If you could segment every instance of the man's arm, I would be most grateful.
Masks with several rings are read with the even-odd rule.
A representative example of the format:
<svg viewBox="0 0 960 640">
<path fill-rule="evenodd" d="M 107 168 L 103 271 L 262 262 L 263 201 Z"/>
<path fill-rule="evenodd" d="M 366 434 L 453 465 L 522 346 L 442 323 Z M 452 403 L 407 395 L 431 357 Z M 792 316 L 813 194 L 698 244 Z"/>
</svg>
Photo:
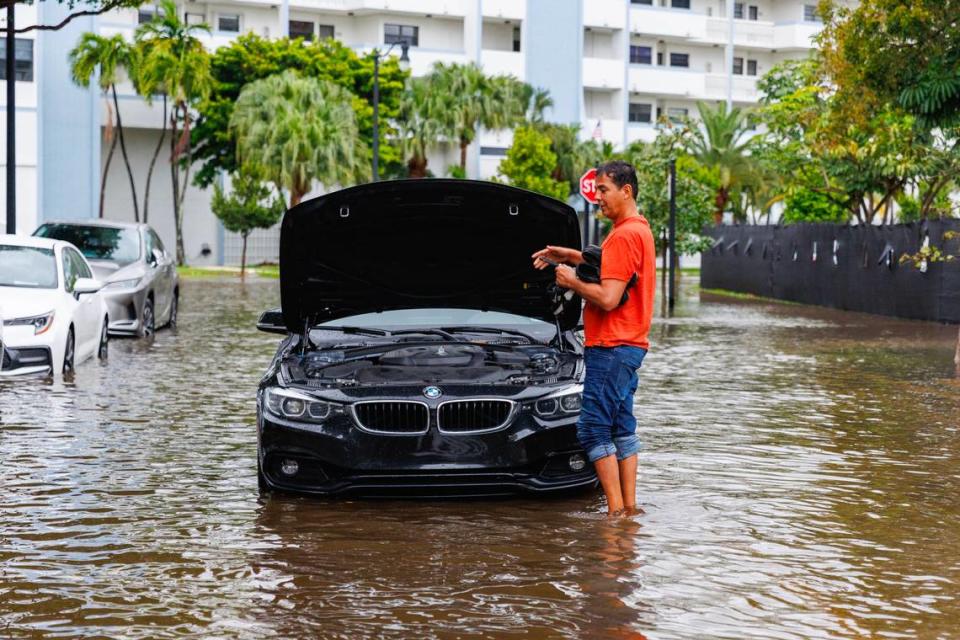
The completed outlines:
<svg viewBox="0 0 960 640">
<path fill-rule="evenodd" d="M 618 306 L 628 282 L 608 278 L 604 279 L 598 284 L 585 282 L 577 278 L 574 269 L 564 265 L 556 267 L 556 283 L 562 287 L 573 290 L 584 299 L 596 305 L 605 311 L 611 311 Z"/>
<path fill-rule="evenodd" d="M 558 263 L 563 263 L 573 265 L 577 265 L 583 262 L 582 252 L 571 248 L 551 246 L 547 246 L 546 248 L 538 251 L 532 255 L 534 267 L 538 269 L 544 269 L 551 264 L 539 258 L 545 258 Z"/>
</svg>

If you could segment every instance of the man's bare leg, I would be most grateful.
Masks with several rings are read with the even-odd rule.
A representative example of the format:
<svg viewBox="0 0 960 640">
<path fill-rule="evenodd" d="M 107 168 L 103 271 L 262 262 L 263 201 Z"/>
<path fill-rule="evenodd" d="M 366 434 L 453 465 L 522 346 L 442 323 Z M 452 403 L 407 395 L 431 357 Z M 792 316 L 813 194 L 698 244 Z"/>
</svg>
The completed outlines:
<svg viewBox="0 0 960 640">
<path fill-rule="evenodd" d="M 633 455 L 618 462 L 619 478 L 620 486 L 622 494 L 623 505 L 628 511 L 636 511 L 637 455 Z"/>
<path fill-rule="evenodd" d="M 620 482 L 620 472 L 615 455 L 609 455 L 595 461 L 595 469 L 608 502 L 608 514 L 614 514 L 623 510 L 624 506 L 623 497 Z"/>
</svg>

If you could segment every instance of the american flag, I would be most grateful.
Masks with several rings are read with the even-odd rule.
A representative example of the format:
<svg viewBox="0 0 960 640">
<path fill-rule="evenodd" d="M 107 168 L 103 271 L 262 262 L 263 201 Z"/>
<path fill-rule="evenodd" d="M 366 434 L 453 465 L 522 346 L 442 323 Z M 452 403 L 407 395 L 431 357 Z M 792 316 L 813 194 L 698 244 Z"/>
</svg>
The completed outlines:
<svg viewBox="0 0 960 640">
<path fill-rule="evenodd" d="M 593 131 L 592 136 L 593 139 L 598 141 L 602 139 L 602 127 L 601 120 L 598 120 L 596 125 Z"/>
</svg>

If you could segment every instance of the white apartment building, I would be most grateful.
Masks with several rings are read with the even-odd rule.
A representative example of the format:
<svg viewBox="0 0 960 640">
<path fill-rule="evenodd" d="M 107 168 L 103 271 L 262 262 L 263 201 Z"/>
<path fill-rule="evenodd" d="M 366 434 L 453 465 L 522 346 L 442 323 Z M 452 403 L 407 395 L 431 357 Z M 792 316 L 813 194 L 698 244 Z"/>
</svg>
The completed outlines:
<svg viewBox="0 0 960 640">
<path fill-rule="evenodd" d="M 806 55 L 820 26 L 815 14 L 815 0 L 747 0 L 733 4 L 733 65 L 728 69 L 725 53 L 731 27 L 726 0 L 286 0 L 184 0 L 178 3 L 187 22 L 207 22 L 213 32 L 203 38 L 211 51 L 248 31 L 264 36 L 333 37 L 362 53 L 403 40 L 410 45 L 411 73 L 426 74 L 434 62 L 477 62 L 490 74 L 506 73 L 549 91 L 555 106 L 547 113 L 550 121 L 581 124 L 583 138 L 598 134 L 619 148 L 635 140 L 653 140 L 658 116 L 696 115 L 696 100 L 725 101 L 730 79 L 735 104 L 749 104 L 757 100 L 756 80 L 780 60 Z M 156 7 L 148 3 L 139 8 L 77 19 L 58 32 L 30 32 L 18 45 L 17 120 L 18 232 L 28 233 L 46 219 L 97 217 L 102 165 L 108 149 L 101 136 L 108 109 L 97 88 L 80 89 L 70 81 L 67 54 L 85 30 L 131 37 L 138 24 L 150 18 Z M 190 186 L 185 203 L 185 250 L 190 264 L 231 264 L 239 261 L 239 240 L 226 233 L 209 209 L 210 193 Z M 141 204 L 148 163 L 159 136 L 162 117 L 159 104 L 148 106 L 127 85 L 119 86 L 121 113 Z M 510 132 L 483 132 L 468 154 L 468 176 L 482 178 L 493 176 L 511 141 Z M 174 239 L 169 169 L 159 161 L 153 176 L 149 221 L 171 247 Z M 118 150 L 108 176 L 105 216 L 132 221 L 131 195 Z M 65 10 L 55 2 L 17 7 L 17 25 L 60 21 Z M 276 258 L 276 230 L 254 233 L 249 251 L 252 261 Z M 441 177 L 459 158 L 455 148 L 439 148 L 431 155 L 429 169 Z"/>
</svg>

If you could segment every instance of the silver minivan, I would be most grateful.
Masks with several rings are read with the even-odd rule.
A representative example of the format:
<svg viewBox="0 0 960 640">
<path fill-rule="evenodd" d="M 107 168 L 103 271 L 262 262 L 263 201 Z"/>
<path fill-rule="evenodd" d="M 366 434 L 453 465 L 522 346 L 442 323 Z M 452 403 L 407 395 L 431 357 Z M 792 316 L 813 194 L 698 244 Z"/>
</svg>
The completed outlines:
<svg viewBox="0 0 960 640">
<path fill-rule="evenodd" d="M 165 248 L 157 233 L 148 224 L 93 220 L 77 221 L 50 221 L 39 226 L 33 235 L 67 241 L 75 245 L 84 254 L 98 279 L 106 283 L 101 292 L 107 303 L 109 318 L 109 333 L 113 335 L 150 336 L 160 326 L 176 326 L 178 311 L 179 281 L 174 258 Z"/>
</svg>

